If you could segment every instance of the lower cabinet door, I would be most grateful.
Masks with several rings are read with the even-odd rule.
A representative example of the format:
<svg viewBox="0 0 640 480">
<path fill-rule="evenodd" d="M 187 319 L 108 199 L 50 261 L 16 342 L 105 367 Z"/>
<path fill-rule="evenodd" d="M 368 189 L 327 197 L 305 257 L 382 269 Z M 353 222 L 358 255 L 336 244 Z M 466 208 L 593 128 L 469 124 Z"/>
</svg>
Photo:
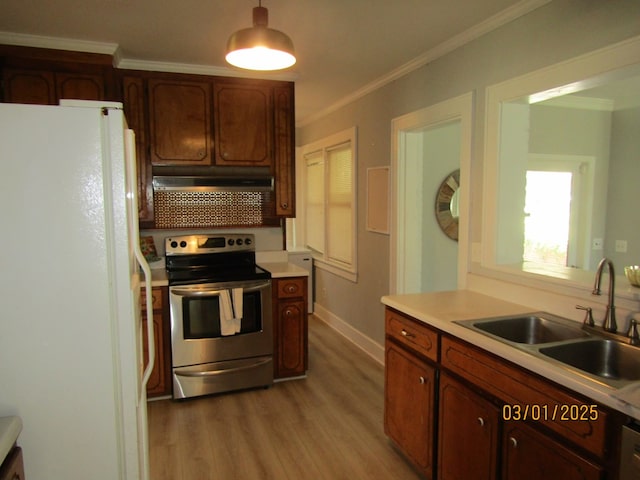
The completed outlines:
<svg viewBox="0 0 640 480">
<path fill-rule="evenodd" d="M 503 480 L 539 480 L 543 479 L 556 480 L 600 480 L 603 475 L 603 470 L 560 444 L 527 426 L 521 423 L 505 423 L 503 442 Z"/>
<path fill-rule="evenodd" d="M 434 420 L 435 368 L 418 357 L 393 343 L 387 341 L 386 352 L 385 377 L 385 397 L 384 420 L 385 432 L 427 478 L 432 478 L 433 460 Z"/>
<path fill-rule="evenodd" d="M 438 472 L 437 479 L 442 480 L 491 480 L 496 478 L 499 440 L 498 426 L 499 422 L 499 412 L 497 407 L 445 373 L 441 373 L 439 395 Z"/>
<path fill-rule="evenodd" d="M 305 302 L 301 300 L 284 300 L 280 299 L 276 307 L 275 328 L 276 336 L 274 352 L 274 378 L 283 378 L 304 375 L 307 369 L 307 345 L 308 329 Z"/>
</svg>

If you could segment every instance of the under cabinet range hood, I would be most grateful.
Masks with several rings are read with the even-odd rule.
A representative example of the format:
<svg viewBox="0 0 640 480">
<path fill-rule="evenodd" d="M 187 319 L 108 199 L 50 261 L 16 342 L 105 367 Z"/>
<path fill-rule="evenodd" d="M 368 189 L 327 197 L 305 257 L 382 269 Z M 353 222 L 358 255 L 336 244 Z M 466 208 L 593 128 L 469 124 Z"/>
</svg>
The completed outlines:
<svg viewBox="0 0 640 480">
<path fill-rule="evenodd" d="M 153 187 L 154 191 L 181 191 L 204 192 L 264 192 L 273 191 L 274 185 L 273 177 L 268 176 L 176 176 L 153 176 Z"/>
<path fill-rule="evenodd" d="M 259 175 L 154 175 L 153 183 L 154 227 L 160 229 L 191 228 L 244 227 L 275 226 L 281 224 L 275 214 L 274 191 L 274 180 L 272 176 Z"/>
</svg>

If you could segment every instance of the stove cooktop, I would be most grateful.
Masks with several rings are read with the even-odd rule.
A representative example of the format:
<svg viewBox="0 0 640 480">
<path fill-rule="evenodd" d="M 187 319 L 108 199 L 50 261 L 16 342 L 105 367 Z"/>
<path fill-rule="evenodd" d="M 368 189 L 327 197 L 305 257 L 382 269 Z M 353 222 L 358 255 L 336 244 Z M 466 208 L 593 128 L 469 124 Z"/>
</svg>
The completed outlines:
<svg viewBox="0 0 640 480">
<path fill-rule="evenodd" d="M 214 236 L 192 235 L 165 238 L 166 260 L 166 267 L 169 285 L 212 283 L 266 279 L 271 278 L 271 274 L 255 264 L 255 255 L 254 236 L 250 234 L 227 234 Z"/>
</svg>

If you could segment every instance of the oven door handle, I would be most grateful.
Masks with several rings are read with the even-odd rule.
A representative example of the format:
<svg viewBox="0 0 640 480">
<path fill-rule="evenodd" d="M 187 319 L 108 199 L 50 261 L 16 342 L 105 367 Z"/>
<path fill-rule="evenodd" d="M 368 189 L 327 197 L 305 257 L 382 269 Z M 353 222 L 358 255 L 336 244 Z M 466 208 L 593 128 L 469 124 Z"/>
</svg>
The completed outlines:
<svg viewBox="0 0 640 480">
<path fill-rule="evenodd" d="M 177 375 L 187 377 L 204 377 L 228 374 L 240 371 L 257 367 L 272 362 L 272 358 L 266 358 L 255 362 L 237 367 L 230 368 L 221 370 L 205 371 L 182 371 L 176 370 L 173 372 Z"/>
<path fill-rule="evenodd" d="M 171 287 L 169 291 L 173 294 L 185 297 L 194 296 L 219 296 L 224 290 L 231 290 L 235 287 L 207 289 L 199 288 L 201 287 L 191 288 Z M 266 282 L 261 284 L 242 287 L 244 292 L 249 293 L 261 290 L 269 286 L 271 282 Z"/>
</svg>

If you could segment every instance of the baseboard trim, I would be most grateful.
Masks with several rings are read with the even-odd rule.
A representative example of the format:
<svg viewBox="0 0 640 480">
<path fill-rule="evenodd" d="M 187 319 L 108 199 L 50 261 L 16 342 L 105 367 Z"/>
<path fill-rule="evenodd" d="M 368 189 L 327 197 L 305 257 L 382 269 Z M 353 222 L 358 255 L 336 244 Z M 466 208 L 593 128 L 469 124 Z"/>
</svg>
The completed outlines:
<svg viewBox="0 0 640 480">
<path fill-rule="evenodd" d="M 314 315 L 359 348 L 378 363 L 384 366 L 384 347 L 365 335 L 345 321 L 315 302 L 314 307 Z"/>
</svg>

